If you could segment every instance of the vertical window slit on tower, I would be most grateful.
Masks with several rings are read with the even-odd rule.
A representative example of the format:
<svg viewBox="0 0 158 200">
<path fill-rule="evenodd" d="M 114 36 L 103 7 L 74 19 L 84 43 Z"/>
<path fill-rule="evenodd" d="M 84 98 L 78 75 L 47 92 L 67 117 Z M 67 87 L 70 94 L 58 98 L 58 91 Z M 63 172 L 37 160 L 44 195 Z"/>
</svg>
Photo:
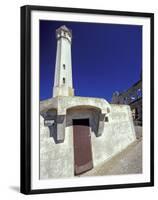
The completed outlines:
<svg viewBox="0 0 158 200">
<path fill-rule="evenodd" d="M 63 69 L 65 69 L 65 64 L 63 64 Z"/>
<path fill-rule="evenodd" d="M 65 84 L 65 78 L 63 78 L 63 84 Z"/>
<path fill-rule="evenodd" d="M 109 122 L 109 119 L 106 115 L 105 118 L 104 122 L 105 120 L 105 122 Z"/>
</svg>

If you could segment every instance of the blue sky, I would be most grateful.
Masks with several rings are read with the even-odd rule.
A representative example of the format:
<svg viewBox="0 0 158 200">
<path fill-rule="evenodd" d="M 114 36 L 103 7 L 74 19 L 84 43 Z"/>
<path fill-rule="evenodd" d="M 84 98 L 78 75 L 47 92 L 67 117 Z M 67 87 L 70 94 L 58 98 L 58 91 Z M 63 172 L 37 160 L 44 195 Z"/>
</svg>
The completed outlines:
<svg viewBox="0 0 158 200">
<path fill-rule="evenodd" d="M 110 102 L 114 91 L 123 91 L 127 89 L 132 85 L 139 80 L 142 66 L 142 27 L 137 25 L 123 25 L 109 24 L 87 23 L 80 22 L 46 21 L 42 20 L 40 23 L 40 101 L 52 97 L 52 89 L 54 81 L 54 76 L 56 53 L 56 43 L 55 30 L 62 25 L 65 25 L 72 30 L 72 62 L 73 80 L 73 84 L 75 91 L 75 95 L 78 96 L 97 97 L 104 98 Z"/>
</svg>

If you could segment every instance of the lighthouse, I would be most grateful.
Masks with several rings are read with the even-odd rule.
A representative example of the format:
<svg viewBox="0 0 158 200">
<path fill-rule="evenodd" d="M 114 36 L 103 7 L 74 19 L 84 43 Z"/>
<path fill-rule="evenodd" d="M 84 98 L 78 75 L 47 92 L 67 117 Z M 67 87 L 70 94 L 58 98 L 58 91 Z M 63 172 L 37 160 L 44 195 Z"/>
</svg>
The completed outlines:
<svg viewBox="0 0 158 200">
<path fill-rule="evenodd" d="M 135 140 L 135 130 L 133 124 L 131 111 L 129 105 L 117 105 L 109 104 L 105 99 L 96 97 L 91 97 L 75 96 L 73 87 L 71 54 L 72 34 L 71 30 L 64 25 L 56 30 L 57 47 L 56 54 L 55 70 L 53 92 L 52 98 L 47 99 L 40 102 L 40 175 L 40 179 L 63 178 L 73 177 L 92 169 L 93 168 L 108 160 L 119 153 Z M 82 82 L 82 73 L 79 78 Z"/>
<path fill-rule="evenodd" d="M 70 30 L 64 25 L 63 25 L 56 30 L 57 47 L 56 54 L 56 60 L 55 69 L 54 82 L 53 93 L 53 97 L 64 96 L 74 96 L 74 92 L 72 78 L 72 67 L 71 52 L 72 34 L 71 30 Z"/>
</svg>

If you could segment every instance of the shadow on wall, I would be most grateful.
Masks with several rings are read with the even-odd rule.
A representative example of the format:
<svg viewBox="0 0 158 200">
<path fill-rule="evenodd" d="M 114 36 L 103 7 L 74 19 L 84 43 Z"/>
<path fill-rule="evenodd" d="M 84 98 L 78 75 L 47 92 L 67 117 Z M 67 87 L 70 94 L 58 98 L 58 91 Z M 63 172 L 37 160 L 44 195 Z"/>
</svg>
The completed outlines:
<svg viewBox="0 0 158 200">
<path fill-rule="evenodd" d="M 53 109 L 45 112 L 42 112 L 41 114 L 44 119 L 44 126 L 49 128 L 49 136 L 53 138 L 55 143 L 57 144 L 61 142 L 59 141 L 58 140 L 57 125 L 63 125 L 64 123 L 64 128 L 68 127 L 73 126 L 73 119 L 81 119 L 88 118 L 89 120 L 89 125 L 94 133 L 96 137 L 98 137 L 99 121 L 100 121 L 104 122 L 104 118 L 100 118 L 101 110 L 92 108 L 81 108 L 75 109 L 77 108 L 72 108 L 67 110 L 67 114 L 65 115 L 57 115 L 57 110 Z"/>
<path fill-rule="evenodd" d="M 57 139 L 57 125 L 56 121 L 57 111 L 58 110 L 52 109 L 51 110 L 44 112 L 41 113 L 41 115 L 44 119 L 44 126 L 49 128 L 49 137 L 53 137 L 54 141 L 56 144 L 59 143 Z"/>
<path fill-rule="evenodd" d="M 91 108 L 89 109 L 79 109 L 71 108 L 73 109 L 69 109 L 67 110 L 66 127 L 73 126 L 73 119 L 83 119 L 88 118 L 89 120 L 89 126 L 90 126 L 92 131 L 94 132 L 96 137 L 98 136 L 99 119 L 99 118 L 101 111 L 96 109 Z"/>
</svg>

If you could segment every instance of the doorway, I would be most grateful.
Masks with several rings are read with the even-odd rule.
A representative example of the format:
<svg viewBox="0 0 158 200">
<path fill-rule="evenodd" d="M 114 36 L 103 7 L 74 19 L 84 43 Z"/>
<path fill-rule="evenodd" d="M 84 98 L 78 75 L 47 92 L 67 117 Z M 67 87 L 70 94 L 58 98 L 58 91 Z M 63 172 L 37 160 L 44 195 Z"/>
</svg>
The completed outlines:
<svg viewBox="0 0 158 200">
<path fill-rule="evenodd" d="M 73 122 L 73 135 L 74 153 L 74 165 L 75 175 L 78 175 L 87 171 L 93 168 L 92 156 L 91 143 L 91 138 L 89 124 L 89 119 L 74 119 Z"/>
</svg>

